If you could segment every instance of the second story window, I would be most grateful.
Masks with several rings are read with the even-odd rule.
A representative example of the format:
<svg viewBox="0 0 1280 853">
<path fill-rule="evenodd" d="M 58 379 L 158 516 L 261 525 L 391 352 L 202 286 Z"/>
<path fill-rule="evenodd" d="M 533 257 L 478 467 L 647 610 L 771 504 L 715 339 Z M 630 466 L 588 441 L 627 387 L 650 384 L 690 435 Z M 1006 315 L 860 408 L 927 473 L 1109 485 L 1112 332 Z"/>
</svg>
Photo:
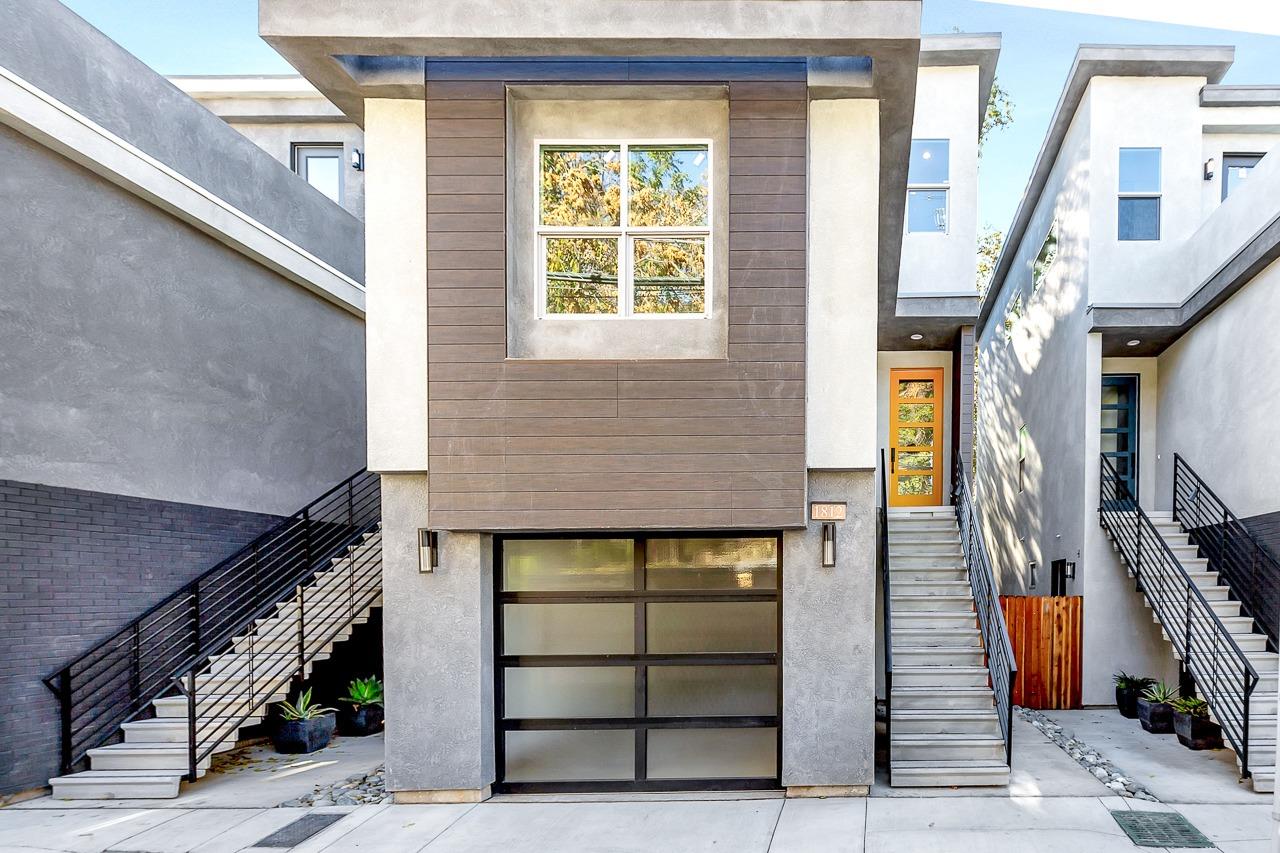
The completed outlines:
<svg viewBox="0 0 1280 853">
<path fill-rule="evenodd" d="M 948 225 L 949 189 L 949 139 L 920 139 L 912 141 L 908 177 L 907 208 L 907 233 L 946 233 Z"/>
<path fill-rule="evenodd" d="M 1222 200 L 1224 200 L 1246 180 L 1253 169 L 1261 160 L 1263 155 L 1257 154 L 1223 154 L 1222 188 Z"/>
<path fill-rule="evenodd" d="M 705 316 L 709 314 L 707 283 L 710 272 L 710 143 L 701 141 L 688 143 L 540 144 L 537 238 L 540 258 L 541 310 L 544 315 L 582 314 L 626 316 L 659 314 Z"/>
<path fill-rule="evenodd" d="M 323 193 L 336 203 L 341 204 L 343 200 L 343 146 L 338 143 L 299 143 L 293 145 L 293 170 L 311 185 Z"/>
<path fill-rule="evenodd" d="M 1121 148 L 1119 152 L 1118 211 L 1118 239 L 1122 241 L 1152 241 L 1160 239 L 1161 206 L 1161 148 Z"/>
</svg>

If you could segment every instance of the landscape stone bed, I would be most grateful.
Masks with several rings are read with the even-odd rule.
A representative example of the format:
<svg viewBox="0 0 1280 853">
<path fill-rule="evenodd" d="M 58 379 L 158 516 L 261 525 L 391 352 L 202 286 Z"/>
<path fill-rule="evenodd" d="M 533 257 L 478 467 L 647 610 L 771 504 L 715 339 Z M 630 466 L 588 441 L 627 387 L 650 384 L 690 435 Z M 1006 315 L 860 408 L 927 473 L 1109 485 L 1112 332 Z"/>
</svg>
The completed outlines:
<svg viewBox="0 0 1280 853">
<path fill-rule="evenodd" d="M 1018 707 L 1019 714 L 1107 787 L 1123 797 L 1154 802 L 1160 802 L 1151 792 L 1129 777 L 1096 750 L 1079 740 L 1044 714 L 1034 710 Z"/>
<path fill-rule="evenodd" d="M 317 785 L 312 793 L 280 804 L 280 808 L 289 808 L 356 805 L 387 803 L 392 802 L 392 797 L 385 792 L 385 765 L 380 765 L 369 774 L 348 776 L 344 781 L 328 785 Z"/>
</svg>

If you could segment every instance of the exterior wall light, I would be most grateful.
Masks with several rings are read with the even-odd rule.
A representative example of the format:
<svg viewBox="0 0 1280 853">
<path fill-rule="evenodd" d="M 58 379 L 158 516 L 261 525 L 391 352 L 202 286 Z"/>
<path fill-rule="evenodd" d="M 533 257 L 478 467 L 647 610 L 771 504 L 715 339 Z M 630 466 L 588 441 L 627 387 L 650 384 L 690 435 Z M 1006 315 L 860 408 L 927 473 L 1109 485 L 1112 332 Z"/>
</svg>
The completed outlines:
<svg viewBox="0 0 1280 853">
<path fill-rule="evenodd" d="M 823 568 L 833 568 L 836 564 L 836 530 L 834 522 L 824 522 L 822 525 L 822 553 L 821 564 Z"/>
<path fill-rule="evenodd" d="M 364 171 L 364 163 L 363 154 L 360 149 L 352 148 L 350 156 L 350 164 L 352 168 L 358 171 Z"/>
<path fill-rule="evenodd" d="M 1210 157 L 1205 163 L 1203 176 L 1205 181 L 1209 181 L 1213 179 L 1215 175 L 1215 158 Z"/>
<path fill-rule="evenodd" d="M 438 532 L 425 529 L 418 529 L 419 573 L 432 573 L 439 563 Z"/>
</svg>

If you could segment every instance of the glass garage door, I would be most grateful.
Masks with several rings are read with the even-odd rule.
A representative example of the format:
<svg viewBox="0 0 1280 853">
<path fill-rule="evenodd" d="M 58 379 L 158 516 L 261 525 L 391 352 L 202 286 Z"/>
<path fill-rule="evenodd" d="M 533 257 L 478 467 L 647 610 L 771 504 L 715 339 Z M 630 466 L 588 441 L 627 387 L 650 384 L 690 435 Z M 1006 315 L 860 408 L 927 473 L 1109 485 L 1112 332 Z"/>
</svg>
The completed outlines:
<svg viewBox="0 0 1280 853">
<path fill-rule="evenodd" d="M 507 791 L 663 790 L 770 788 L 779 785 L 779 614 L 780 538 L 771 535 L 746 538 L 511 538 L 500 541 L 497 556 L 497 739 L 499 787 Z"/>
</svg>

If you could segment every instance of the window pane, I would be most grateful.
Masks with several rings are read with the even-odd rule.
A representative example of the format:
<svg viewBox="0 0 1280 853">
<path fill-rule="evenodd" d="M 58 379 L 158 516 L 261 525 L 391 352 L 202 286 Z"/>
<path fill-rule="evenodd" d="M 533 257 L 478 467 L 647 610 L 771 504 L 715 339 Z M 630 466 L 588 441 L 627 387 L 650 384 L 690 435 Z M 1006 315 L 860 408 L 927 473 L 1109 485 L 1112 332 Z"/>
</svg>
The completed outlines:
<svg viewBox="0 0 1280 853">
<path fill-rule="evenodd" d="M 898 404 L 898 418 L 900 422 L 913 423 L 932 423 L 934 419 L 934 404 Z"/>
<path fill-rule="evenodd" d="M 653 716 L 771 716 L 777 713 L 778 689 L 776 665 L 726 665 L 722 666 L 649 666 L 647 672 L 648 698 L 648 713 Z"/>
<path fill-rule="evenodd" d="M 1119 220 L 1118 239 L 1123 241 L 1159 240 L 1160 198 L 1122 197 L 1119 201 Z"/>
<path fill-rule="evenodd" d="M 541 222 L 545 225 L 572 226 L 619 226 L 621 199 L 620 168 L 620 147 L 594 147 L 572 148 L 543 147 L 541 158 L 540 193 Z"/>
<path fill-rule="evenodd" d="M 908 194 L 907 215 L 907 231 L 914 233 L 932 233 L 945 232 L 947 227 L 947 190 L 909 190 Z"/>
<path fill-rule="evenodd" d="M 908 399 L 932 399 L 935 395 L 934 380 L 910 380 L 904 379 L 898 381 L 898 388 L 897 393 L 899 398 Z"/>
<path fill-rule="evenodd" d="M 503 604 L 503 653 L 510 655 L 570 655 L 629 654 L 634 652 L 634 607 L 628 603 L 527 603 L 529 604 Z"/>
<path fill-rule="evenodd" d="M 1101 412 L 1103 428 L 1128 428 L 1129 413 L 1128 409 L 1103 409 Z"/>
<path fill-rule="evenodd" d="M 912 140 L 909 169 L 908 183 L 913 185 L 924 184 L 941 184 L 949 182 L 949 140 Z"/>
<path fill-rule="evenodd" d="M 654 653 L 773 652 L 777 650 L 777 604 L 773 602 L 751 602 L 650 603 L 646 606 L 648 651 Z"/>
<path fill-rule="evenodd" d="M 536 540 L 506 540 L 503 544 L 503 588 L 508 591 L 617 590 L 633 589 L 634 568 L 633 541 L 629 539 L 576 539 L 560 540 L 540 539 Z"/>
<path fill-rule="evenodd" d="M 932 471 L 934 455 L 932 451 L 903 451 L 897 454 L 897 468 L 904 470 L 919 470 Z"/>
<path fill-rule="evenodd" d="M 546 241 L 546 312 L 554 314 L 616 314 L 618 310 L 618 240 L 613 238 L 548 237 Z"/>
<path fill-rule="evenodd" d="M 777 589 L 777 544 L 775 538 L 729 539 L 703 539 L 663 538 L 646 540 L 646 584 L 649 589 Z"/>
<path fill-rule="evenodd" d="M 648 735 L 647 748 L 648 777 L 654 779 L 743 778 L 772 778 L 777 776 L 777 729 L 769 728 L 700 729 L 651 729 Z"/>
<path fill-rule="evenodd" d="M 505 735 L 505 782 L 602 780 L 631 780 L 635 778 L 634 767 L 635 749 L 634 730 L 613 730 L 549 731 L 526 730 L 508 731 Z"/>
<path fill-rule="evenodd" d="M 707 226 L 709 203 L 709 159 L 707 146 L 681 146 L 677 147 L 629 147 L 629 225 L 634 226 Z"/>
<path fill-rule="evenodd" d="M 341 184 L 341 149 L 322 149 L 308 150 L 304 149 L 301 153 L 302 174 L 309 184 L 319 190 L 335 202 L 340 202 Z"/>
<path fill-rule="evenodd" d="M 897 494 L 901 496 L 924 495 L 933 494 L 933 475 L 908 475 L 897 478 Z"/>
<path fill-rule="evenodd" d="M 1161 188 L 1161 148 L 1121 148 L 1119 156 L 1119 191 L 1123 193 L 1158 193 Z"/>
<path fill-rule="evenodd" d="M 703 313 L 705 309 L 705 239 L 637 239 L 633 241 L 634 262 L 633 273 L 634 295 L 633 311 L 637 313 Z"/>
<path fill-rule="evenodd" d="M 504 716 L 509 719 L 605 717 L 633 717 L 635 708 L 635 667 L 613 666 L 587 667 L 534 667 L 504 669 Z"/>
<path fill-rule="evenodd" d="M 898 447 L 932 447 L 934 438 L 934 428 L 914 427 L 916 428 L 898 428 Z"/>
<path fill-rule="evenodd" d="M 1262 157 L 1255 155 L 1224 155 L 1223 164 L 1223 200 L 1241 185 L 1248 177 L 1253 168 L 1257 165 Z"/>
</svg>

